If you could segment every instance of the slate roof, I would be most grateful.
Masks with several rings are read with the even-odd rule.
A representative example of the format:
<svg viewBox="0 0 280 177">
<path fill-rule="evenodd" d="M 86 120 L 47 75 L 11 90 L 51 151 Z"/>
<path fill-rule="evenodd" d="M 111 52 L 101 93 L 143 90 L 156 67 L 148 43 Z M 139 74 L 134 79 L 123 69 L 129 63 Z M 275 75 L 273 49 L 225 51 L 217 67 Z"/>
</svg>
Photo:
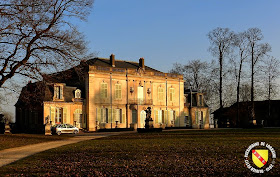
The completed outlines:
<svg viewBox="0 0 280 177">
<path fill-rule="evenodd" d="M 111 67 L 110 60 L 111 59 L 103 58 L 96 58 L 88 60 L 85 62 L 89 65 L 96 66 L 108 67 Z M 115 60 L 115 67 L 117 68 L 121 68 L 138 69 L 139 67 L 139 63 L 137 62 L 129 61 L 119 60 Z M 145 70 L 147 71 L 160 72 L 162 72 L 155 69 L 145 65 Z"/>
</svg>

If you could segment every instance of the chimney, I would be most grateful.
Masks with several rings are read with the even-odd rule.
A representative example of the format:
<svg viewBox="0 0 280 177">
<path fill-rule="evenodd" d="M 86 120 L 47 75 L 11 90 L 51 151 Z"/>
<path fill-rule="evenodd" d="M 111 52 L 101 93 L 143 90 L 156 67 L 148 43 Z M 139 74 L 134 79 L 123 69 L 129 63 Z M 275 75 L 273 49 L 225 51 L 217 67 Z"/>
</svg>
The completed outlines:
<svg viewBox="0 0 280 177">
<path fill-rule="evenodd" d="M 140 68 L 145 69 L 144 60 L 144 58 L 140 58 L 139 61 L 139 67 L 142 67 Z"/>
<path fill-rule="evenodd" d="M 116 55 L 112 54 L 110 56 L 110 65 L 113 67 L 115 67 L 115 56 Z"/>
</svg>

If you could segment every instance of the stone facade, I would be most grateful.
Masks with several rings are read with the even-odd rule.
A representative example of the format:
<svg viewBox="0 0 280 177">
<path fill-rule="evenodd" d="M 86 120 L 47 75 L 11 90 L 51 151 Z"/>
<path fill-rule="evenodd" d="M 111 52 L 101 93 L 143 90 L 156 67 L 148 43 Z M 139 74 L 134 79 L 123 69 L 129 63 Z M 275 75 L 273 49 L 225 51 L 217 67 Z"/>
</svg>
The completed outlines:
<svg viewBox="0 0 280 177">
<path fill-rule="evenodd" d="M 182 75 L 166 73 L 161 72 L 147 66 L 145 66 L 143 57 L 139 59 L 139 63 L 119 60 L 115 60 L 115 56 L 111 55 L 109 59 L 101 58 L 97 58 L 81 63 L 83 72 L 78 74 L 83 75 L 83 79 L 71 70 L 51 75 L 44 83 L 46 85 L 42 97 L 39 101 L 43 110 L 42 117 L 37 116 L 38 119 L 42 119 L 40 122 L 46 123 L 46 117 L 48 117 L 51 124 L 64 123 L 72 124 L 90 131 L 96 131 L 99 129 L 124 128 L 143 128 L 145 124 L 146 112 L 147 107 L 151 107 L 155 128 L 178 127 L 209 128 L 209 118 L 208 107 L 194 105 L 187 107 L 188 101 L 184 94 L 184 81 Z M 30 108 L 21 95 L 17 104 L 17 122 L 29 122 L 22 119 L 24 109 Z M 67 72 L 72 74 L 66 78 L 57 79 L 61 75 L 66 75 Z M 198 115 L 203 117 L 203 126 L 198 122 Z M 73 81 L 80 79 L 80 82 Z"/>
</svg>

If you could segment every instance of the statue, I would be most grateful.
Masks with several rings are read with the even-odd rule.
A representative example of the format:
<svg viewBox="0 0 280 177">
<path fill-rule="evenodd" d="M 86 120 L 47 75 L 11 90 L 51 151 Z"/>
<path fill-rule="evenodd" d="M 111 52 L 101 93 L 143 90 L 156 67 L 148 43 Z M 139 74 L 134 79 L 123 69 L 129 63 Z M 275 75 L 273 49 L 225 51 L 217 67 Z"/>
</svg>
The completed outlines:
<svg viewBox="0 0 280 177">
<path fill-rule="evenodd" d="M 45 135 L 52 135 L 51 128 L 51 124 L 49 122 L 49 117 L 48 115 L 45 119 Z"/>
<path fill-rule="evenodd" d="M 151 117 L 151 107 L 149 107 L 145 110 L 146 114 L 145 127 L 145 129 L 149 129 L 153 128 L 153 119 Z"/>
<path fill-rule="evenodd" d="M 4 117 L 5 127 L 5 133 L 3 134 L 10 134 L 11 132 L 10 133 L 11 130 L 9 121 L 7 117 Z"/>
</svg>

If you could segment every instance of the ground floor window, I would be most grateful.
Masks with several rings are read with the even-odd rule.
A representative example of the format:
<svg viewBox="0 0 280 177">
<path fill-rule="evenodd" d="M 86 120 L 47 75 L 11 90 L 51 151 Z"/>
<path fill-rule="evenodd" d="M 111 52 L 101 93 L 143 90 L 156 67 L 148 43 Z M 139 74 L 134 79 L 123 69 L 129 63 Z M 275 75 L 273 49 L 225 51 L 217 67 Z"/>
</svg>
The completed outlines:
<svg viewBox="0 0 280 177">
<path fill-rule="evenodd" d="M 55 123 L 58 124 L 62 123 L 62 108 L 56 108 L 55 111 L 56 109 L 55 116 Z"/>
<path fill-rule="evenodd" d="M 97 111 L 97 121 L 100 123 L 116 123 L 117 120 L 118 122 L 119 123 L 125 123 L 125 114 L 123 114 L 123 110 L 121 109 L 102 108 L 95 108 L 97 109 L 96 113 Z"/>
<path fill-rule="evenodd" d="M 175 111 L 174 110 L 170 110 L 169 113 L 169 119 L 171 123 L 171 124 L 175 124 Z"/>
<path fill-rule="evenodd" d="M 161 110 L 155 110 L 155 123 L 163 123 L 164 121 L 164 112 Z"/>
<path fill-rule="evenodd" d="M 82 110 L 80 109 L 76 109 L 74 112 L 74 126 L 78 127 L 79 129 L 81 127 L 82 121 Z"/>
<path fill-rule="evenodd" d="M 64 108 L 58 107 L 50 107 L 50 120 L 52 123 L 53 124 L 70 123 L 68 122 L 67 121 L 67 109 L 65 106 Z"/>
</svg>

